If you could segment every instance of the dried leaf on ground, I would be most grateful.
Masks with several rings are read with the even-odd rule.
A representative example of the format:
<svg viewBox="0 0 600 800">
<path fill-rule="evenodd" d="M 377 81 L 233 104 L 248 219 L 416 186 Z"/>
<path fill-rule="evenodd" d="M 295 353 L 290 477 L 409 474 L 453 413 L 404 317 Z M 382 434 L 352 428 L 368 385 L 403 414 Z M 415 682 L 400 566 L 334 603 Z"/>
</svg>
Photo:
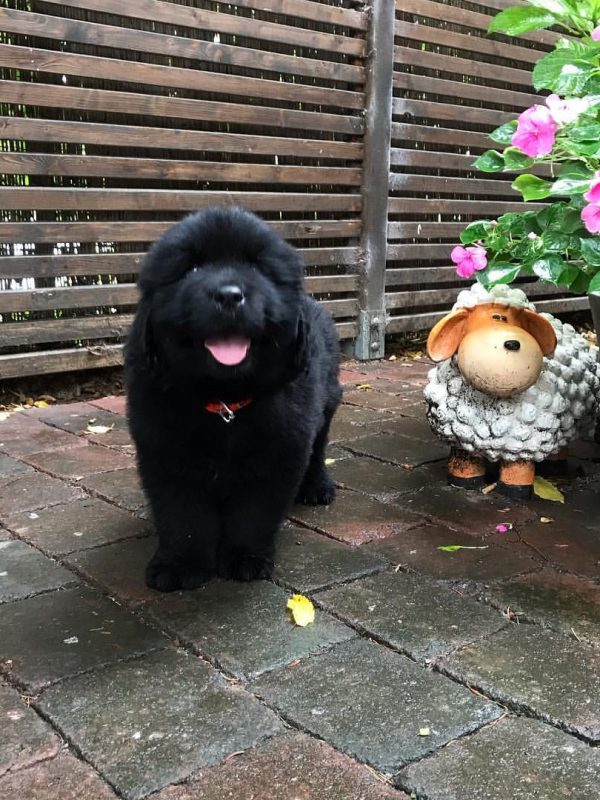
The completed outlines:
<svg viewBox="0 0 600 800">
<path fill-rule="evenodd" d="M 560 491 L 555 485 L 546 479 L 540 476 L 536 476 L 534 481 L 533 488 L 534 494 L 540 498 L 556 502 L 564 503 L 565 501 L 564 495 Z"/>
<path fill-rule="evenodd" d="M 313 623 L 315 618 L 315 611 L 312 602 L 305 596 L 298 594 L 294 594 L 287 600 L 287 607 L 290 611 L 294 622 L 297 626 L 303 627 Z"/>
</svg>

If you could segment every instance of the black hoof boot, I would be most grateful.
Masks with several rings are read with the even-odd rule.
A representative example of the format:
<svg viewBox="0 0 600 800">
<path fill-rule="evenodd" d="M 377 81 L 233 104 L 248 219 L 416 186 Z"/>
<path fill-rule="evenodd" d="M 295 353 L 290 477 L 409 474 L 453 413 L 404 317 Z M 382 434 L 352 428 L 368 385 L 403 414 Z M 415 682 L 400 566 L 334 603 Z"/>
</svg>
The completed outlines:
<svg viewBox="0 0 600 800">
<path fill-rule="evenodd" d="M 499 480 L 496 486 L 496 490 L 509 499 L 516 501 L 526 501 L 531 499 L 533 495 L 533 486 L 529 484 L 525 485 L 507 484 Z"/>
<path fill-rule="evenodd" d="M 485 475 L 469 477 L 463 477 L 455 476 L 448 472 L 447 483 L 451 486 L 468 490 L 481 490 L 486 484 Z"/>
</svg>

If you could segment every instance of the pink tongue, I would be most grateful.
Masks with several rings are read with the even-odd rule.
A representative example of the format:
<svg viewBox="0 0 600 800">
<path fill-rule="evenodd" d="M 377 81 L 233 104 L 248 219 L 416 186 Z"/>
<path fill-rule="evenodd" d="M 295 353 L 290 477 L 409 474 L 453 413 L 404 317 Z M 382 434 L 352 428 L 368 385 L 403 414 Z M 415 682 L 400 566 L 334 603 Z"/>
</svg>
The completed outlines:
<svg viewBox="0 0 600 800">
<path fill-rule="evenodd" d="M 224 365 L 231 366 L 236 365 L 242 362 L 246 356 L 250 345 L 250 340 L 243 337 L 233 337 L 224 339 L 211 339 L 205 341 L 205 346 L 209 351 L 216 361 Z"/>
</svg>

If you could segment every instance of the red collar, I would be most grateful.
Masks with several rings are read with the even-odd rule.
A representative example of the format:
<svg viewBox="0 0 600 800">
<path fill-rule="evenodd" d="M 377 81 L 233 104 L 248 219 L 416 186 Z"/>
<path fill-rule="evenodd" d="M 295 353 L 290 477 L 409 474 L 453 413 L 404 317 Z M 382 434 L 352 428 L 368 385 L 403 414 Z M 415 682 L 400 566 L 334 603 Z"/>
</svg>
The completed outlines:
<svg viewBox="0 0 600 800">
<path fill-rule="evenodd" d="M 220 400 L 208 402 L 204 406 L 205 410 L 211 413 L 217 414 L 222 418 L 224 422 L 229 423 L 234 421 L 236 414 L 234 413 L 247 406 L 252 402 L 252 398 L 246 398 L 246 399 L 228 404 Z"/>
</svg>

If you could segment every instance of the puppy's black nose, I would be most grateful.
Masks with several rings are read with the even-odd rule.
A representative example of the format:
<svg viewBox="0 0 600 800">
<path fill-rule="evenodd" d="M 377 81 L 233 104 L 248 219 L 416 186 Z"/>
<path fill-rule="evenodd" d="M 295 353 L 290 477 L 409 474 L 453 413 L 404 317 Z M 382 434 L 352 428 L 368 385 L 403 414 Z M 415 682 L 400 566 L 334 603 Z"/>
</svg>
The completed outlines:
<svg viewBox="0 0 600 800">
<path fill-rule="evenodd" d="M 519 351 L 520 347 L 520 342 L 517 340 L 508 340 L 504 342 L 504 346 L 507 350 L 512 351 Z"/>
<path fill-rule="evenodd" d="M 232 308 L 241 305 L 245 299 L 242 288 L 234 284 L 227 284 L 218 288 L 215 292 L 215 299 L 221 306 Z"/>
</svg>

